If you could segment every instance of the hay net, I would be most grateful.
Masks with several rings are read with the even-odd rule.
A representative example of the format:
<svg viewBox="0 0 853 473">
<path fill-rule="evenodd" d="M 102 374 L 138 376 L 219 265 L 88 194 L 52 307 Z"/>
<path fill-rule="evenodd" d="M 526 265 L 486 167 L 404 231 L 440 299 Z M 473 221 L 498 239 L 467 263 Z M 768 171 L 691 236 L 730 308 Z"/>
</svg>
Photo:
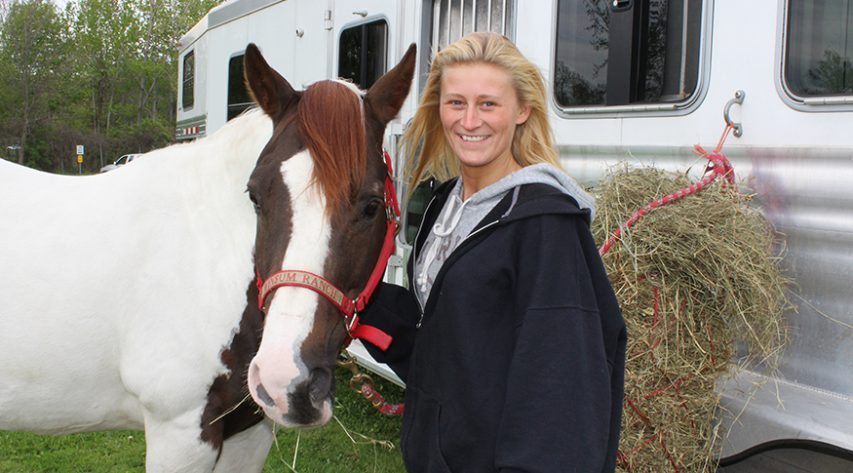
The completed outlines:
<svg viewBox="0 0 853 473">
<path fill-rule="evenodd" d="M 714 415 L 720 400 L 714 389 L 715 379 L 728 368 L 738 343 L 740 362 L 763 364 L 773 370 L 777 356 L 786 340 L 782 314 L 790 307 L 785 290 L 790 282 L 779 269 L 781 257 L 776 233 L 759 211 L 749 206 L 752 196 L 741 193 L 723 179 L 716 179 L 694 194 L 648 212 L 629 229 L 622 223 L 650 202 L 694 184 L 685 176 L 653 168 L 614 167 L 593 191 L 598 201 L 598 215 L 592 229 L 597 242 L 604 242 L 618 228 L 622 234 L 602 257 L 626 322 L 629 335 L 626 358 L 625 394 L 618 471 L 635 473 L 690 472 L 715 472 L 720 432 Z"/>
</svg>

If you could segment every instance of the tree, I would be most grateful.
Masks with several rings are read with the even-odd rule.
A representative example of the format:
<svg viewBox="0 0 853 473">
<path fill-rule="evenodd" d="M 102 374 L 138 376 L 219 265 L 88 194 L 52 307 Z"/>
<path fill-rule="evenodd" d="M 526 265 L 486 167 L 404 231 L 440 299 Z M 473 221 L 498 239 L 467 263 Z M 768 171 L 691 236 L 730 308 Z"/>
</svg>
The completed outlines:
<svg viewBox="0 0 853 473">
<path fill-rule="evenodd" d="M 49 0 L 0 0 L 0 151 L 0 155 L 9 156 L 8 146 L 14 147 L 17 162 L 50 171 L 64 171 L 65 165 L 73 162 L 74 144 L 84 144 L 88 153 L 85 165 L 92 171 L 122 154 L 147 151 L 168 144 L 173 138 L 175 124 L 178 38 L 219 2 L 211 0 L 69 0 L 61 13 Z"/>
<path fill-rule="evenodd" d="M 45 0 L 28 0 L 21 2 L 14 2 L 10 5 L 0 33 L 2 44 L 0 52 L 2 90 L 3 109 L 13 113 L 5 115 L 4 126 L 7 136 L 14 138 L 18 163 L 24 164 L 33 128 L 49 120 L 51 112 L 50 106 L 61 60 L 63 47 L 63 25 L 53 5 Z"/>
<path fill-rule="evenodd" d="M 78 59 L 78 68 L 84 83 L 88 84 L 89 116 L 92 132 L 97 138 L 97 152 L 102 161 L 127 152 L 143 152 L 170 142 L 174 128 L 175 115 L 177 39 L 218 2 L 207 0 L 182 1 L 174 0 L 80 0 L 69 5 L 72 26 Z"/>
</svg>

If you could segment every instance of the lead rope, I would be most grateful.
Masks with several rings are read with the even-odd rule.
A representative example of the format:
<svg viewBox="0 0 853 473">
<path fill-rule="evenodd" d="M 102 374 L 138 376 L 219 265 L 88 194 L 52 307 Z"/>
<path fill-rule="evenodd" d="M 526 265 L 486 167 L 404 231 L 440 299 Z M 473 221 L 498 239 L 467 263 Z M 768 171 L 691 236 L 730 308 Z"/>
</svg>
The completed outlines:
<svg viewBox="0 0 853 473">
<path fill-rule="evenodd" d="M 351 390 L 363 396 L 375 408 L 381 413 L 388 416 L 393 416 L 402 415 L 405 407 L 403 403 L 397 404 L 390 404 L 384 398 L 374 387 L 372 378 L 368 375 L 361 372 L 353 358 L 342 354 L 341 358 L 338 359 L 337 366 L 348 369 L 352 374 L 349 384 Z"/>
<path fill-rule="evenodd" d="M 733 169 L 727 157 L 721 151 L 725 141 L 732 129 L 731 124 L 726 126 L 716 148 L 710 153 L 706 152 L 699 144 L 694 145 L 694 153 L 709 160 L 705 173 L 705 177 L 698 182 L 651 202 L 633 213 L 623 224 L 612 233 L 599 250 L 600 257 L 606 254 L 623 233 L 647 214 L 658 208 L 693 194 L 703 189 L 721 175 L 736 189 Z"/>
</svg>

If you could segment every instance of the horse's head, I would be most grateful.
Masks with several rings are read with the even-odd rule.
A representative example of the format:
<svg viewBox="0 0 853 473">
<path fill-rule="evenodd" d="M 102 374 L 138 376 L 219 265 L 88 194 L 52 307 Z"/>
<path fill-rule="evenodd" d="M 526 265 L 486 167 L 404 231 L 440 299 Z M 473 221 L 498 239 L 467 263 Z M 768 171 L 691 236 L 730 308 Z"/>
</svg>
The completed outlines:
<svg viewBox="0 0 853 473">
<path fill-rule="evenodd" d="M 382 148 L 385 125 L 398 113 L 408 93 L 415 65 L 414 44 L 396 67 L 379 79 L 366 93 L 339 81 L 319 81 L 303 91 L 295 91 L 290 84 L 268 65 L 254 45 L 248 45 L 245 56 L 246 82 L 256 102 L 273 120 L 273 135 L 261 154 L 248 183 L 248 192 L 257 212 L 255 262 L 260 282 L 272 276 L 289 283 L 270 291 L 258 290 L 265 319 L 261 345 L 248 370 L 248 384 L 252 397 L 275 422 L 288 426 L 322 425 L 331 419 L 335 361 L 349 333 L 341 312 L 327 297 L 335 298 L 331 286 L 338 288 L 349 302 L 356 298 L 366 285 L 379 257 L 387 229 L 385 178 L 387 174 Z M 313 286 L 313 291 L 298 285 Z"/>
</svg>

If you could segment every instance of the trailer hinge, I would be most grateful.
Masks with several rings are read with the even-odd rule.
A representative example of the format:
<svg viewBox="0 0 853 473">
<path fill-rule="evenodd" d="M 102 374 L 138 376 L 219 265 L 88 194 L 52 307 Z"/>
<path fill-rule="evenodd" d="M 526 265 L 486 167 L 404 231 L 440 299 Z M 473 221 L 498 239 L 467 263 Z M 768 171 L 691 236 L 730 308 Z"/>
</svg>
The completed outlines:
<svg viewBox="0 0 853 473">
<path fill-rule="evenodd" d="M 327 9 L 324 14 L 324 26 L 326 30 L 332 30 L 333 26 L 332 11 Z"/>
</svg>

